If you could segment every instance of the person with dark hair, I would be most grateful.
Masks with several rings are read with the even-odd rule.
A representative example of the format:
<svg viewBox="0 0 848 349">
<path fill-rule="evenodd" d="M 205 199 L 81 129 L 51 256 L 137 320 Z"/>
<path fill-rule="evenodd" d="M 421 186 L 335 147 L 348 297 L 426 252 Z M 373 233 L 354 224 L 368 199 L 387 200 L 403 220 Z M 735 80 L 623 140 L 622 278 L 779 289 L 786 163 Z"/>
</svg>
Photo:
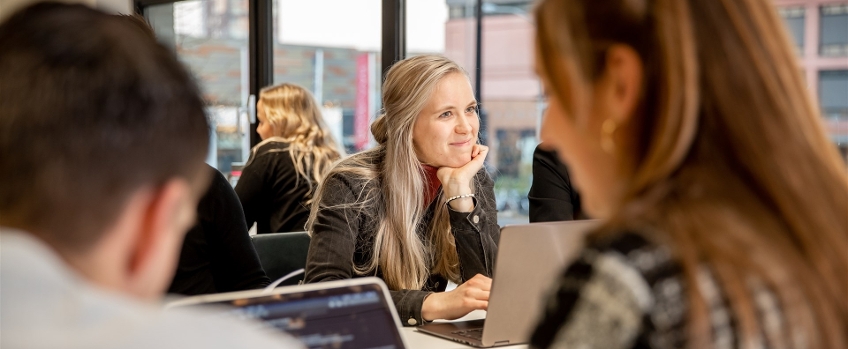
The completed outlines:
<svg viewBox="0 0 848 349">
<path fill-rule="evenodd" d="M 542 143 L 534 150 L 532 168 L 533 178 L 528 196 L 529 204 L 529 219 L 531 223 L 540 222 L 567 221 L 584 218 L 582 212 L 579 193 L 573 187 L 567 167 L 558 158 L 556 151 L 545 149 Z"/>
<path fill-rule="evenodd" d="M 17 12 L 0 25 L 0 176 L 4 182 L 0 187 L 0 334 L 0 348 L 182 348 L 186 347 L 223 348 L 235 347 L 274 348 L 297 345 L 287 335 L 257 332 L 251 325 L 190 310 L 164 312 L 157 302 L 171 278 L 184 232 L 193 223 L 198 200 L 210 181 L 203 161 L 207 152 L 209 127 L 197 87 L 172 53 L 144 31 L 118 16 L 105 14 L 82 5 L 39 3 Z"/>
<path fill-rule="evenodd" d="M 219 171 L 207 165 L 208 172 L 212 173 L 212 183 L 199 202 L 197 210 L 198 222 L 186 233 L 175 274 L 167 293 L 186 295 L 198 295 L 261 288 L 271 284 L 262 267 L 258 256 L 250 238 L 240 204 L 235 192 L 229 182 Z"/>
</svg>

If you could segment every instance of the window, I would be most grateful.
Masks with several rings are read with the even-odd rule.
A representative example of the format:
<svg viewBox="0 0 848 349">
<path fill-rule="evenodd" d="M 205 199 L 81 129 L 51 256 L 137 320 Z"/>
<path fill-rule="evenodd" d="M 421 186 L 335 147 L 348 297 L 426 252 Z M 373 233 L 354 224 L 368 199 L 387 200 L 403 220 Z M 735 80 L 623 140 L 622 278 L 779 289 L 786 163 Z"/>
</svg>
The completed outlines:
<svg viewBox="0 0 848 349">
<path fill-rule="evenodd" d="M 381 0 L 309 0 L 274 0 L 274 84 L 285 83 L 297 84 L 311 91 L 323 110 L 325 121 L 336 139 L 344 145 L 349 154 L 373 145 L 368 127 L 380 108 Z"/>
<path fill-rule="evenodd" d="M 174 49 L 178 57 L 191 71 L 199 83 L 212 125 L 210 152 L 207 162 L 226 175 L 230 174 L 232 164 L 246 161 L 250 146 L 247 108 L 249 95 L 248 80 L 249 69 L 248 56 L 248 0 L 193 0 L 150 6 L 145 9 L 145 16 L 153 27 L 160 41 Z"/>
<path fill-rule="evenodd" d="M 803 55 L 804 47 L 804 37 L 805 33 L 804 29 L 805 25 L 805 13 L 803 7 L 788 7 L 779 9 L 779 13 L 784 20 L 791 35 L 796 48 L 799 55 Z"/>
<path fill-rule="evenodd" d="M 821 24 L 820 55 L 829 57 L 834 56 L 848 56 L 848 4 L 840 4 L 838 5 L 826 5 L 821 7 Z"/>
<path fill-rule="evenodd" d="M 819 97 L 823 115 L 826 119 L 826 125 L 829 135 L 839 148 L 848 162 L 848 128 L 848 70 L 828 70 L 819 72 Z"/>
<path fill-rule="evenodd" d="M 529 221 L 527 195 L 532 179 L 532 154 L 538 142 L 537 131 L 543 109 L 540 83 L 533 70 L 533 23 L 529 12 L 532 4 L 530 0 L 488 0 L 483 3 L 482 43 L 481 116 L 486 121 L 479 132 L 491 148 L 486 163 L 495 182 L 495 193 L 499 211 L 498 220 L 500 225 L 524 223 Z M 469 74 L 474 85 L 476 77 L 476 0 L 407 0 L 407 56 L 425 53 L 441 53 L 459 63 Z M 444 36 L 443 47 L 427 46 L 427 36 L 421 33 L 438 33 Z"/>
<path fill-rule="evenodd" d="M 848 120 L 848 70 L 825 70 L 819 72 L 819 90 L 821 107 L 824 115 L 829 118 L 836 118 Z"/>
</svg>

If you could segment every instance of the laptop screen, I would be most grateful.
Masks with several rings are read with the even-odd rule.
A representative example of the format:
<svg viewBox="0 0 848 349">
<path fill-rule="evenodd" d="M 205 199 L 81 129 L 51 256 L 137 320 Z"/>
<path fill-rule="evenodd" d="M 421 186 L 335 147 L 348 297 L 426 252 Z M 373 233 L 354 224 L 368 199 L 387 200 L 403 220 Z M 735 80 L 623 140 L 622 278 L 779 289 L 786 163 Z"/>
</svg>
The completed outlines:
<svg viewBox="0 0 848 349">
<path fill-rule="evenodd" d="M 377 284 L 364 284 L 324 289 L 262 296 L 245 297 L 224 301 L 206 303 L 206 305 L 220 305 L 232 307 L 225 314 L 241 318 L 259 320 L 267 326 L 281 330 L 299 339 L 309 348 L 372 349 L 403 349 L 404 345 L 381 286 Z"/>
</svg>

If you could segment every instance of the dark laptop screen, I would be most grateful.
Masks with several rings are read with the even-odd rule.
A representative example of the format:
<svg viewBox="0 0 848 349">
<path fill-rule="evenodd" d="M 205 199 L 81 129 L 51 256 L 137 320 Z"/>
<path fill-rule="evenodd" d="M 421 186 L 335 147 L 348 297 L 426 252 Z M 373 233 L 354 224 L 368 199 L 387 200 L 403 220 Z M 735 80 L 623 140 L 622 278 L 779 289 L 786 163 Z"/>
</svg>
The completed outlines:
<svg viewBox="0 0 848 349">
<path fill-rule="evenodd" d="M 309 348 L 370 349 L 403 349 L 403 342 L 386 300 L 379 285 L 373 284 L 361 285 L 232 300 L 209 304 L 224 305 L 235 307 L 227 315 L 244 318 L 261 320 L 266 325 L 286 332 L 302 341 Z"/>
</svg>

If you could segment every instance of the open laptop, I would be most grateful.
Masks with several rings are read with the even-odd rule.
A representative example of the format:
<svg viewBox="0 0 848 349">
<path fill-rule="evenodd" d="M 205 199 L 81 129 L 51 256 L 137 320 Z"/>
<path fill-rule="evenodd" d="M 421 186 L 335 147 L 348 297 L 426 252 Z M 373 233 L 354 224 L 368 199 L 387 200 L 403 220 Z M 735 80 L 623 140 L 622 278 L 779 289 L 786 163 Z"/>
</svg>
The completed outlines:
<svg viewBox="0 0 848 349">
<path fill-rule="evenodd" d="M 407 348 L 399 331 L 400 321 L 383 280 L 373 277 L 276 288 L 267 293 L 262 290 L 256 290 L 198 296 L 181 299 L 169 304 L 168 308 L 187 306 L 202 306 L 218 310 L 224 315 L 260 320 L 260 324 L 270 329 L 282 330 L 297 338 L 309 348 L 360 349 L 364 348 L 395 349 Z"/>
<path fill-rule="evenodd" d="M 477 347 L 489 347 L 527 343 L 534 327 L 540 316 L 546 295 L 554 280 L 558 278 L 564 267 L 575 259 L 583 245 L 583 239 L 587 232 L 599 224 L 596 220 L 584 220 L 507 226 L 501 229 L 501 233 L 486 319 L 461 322 L 429 323 L 418 327 L 418 331 Z"/>
</svg>

